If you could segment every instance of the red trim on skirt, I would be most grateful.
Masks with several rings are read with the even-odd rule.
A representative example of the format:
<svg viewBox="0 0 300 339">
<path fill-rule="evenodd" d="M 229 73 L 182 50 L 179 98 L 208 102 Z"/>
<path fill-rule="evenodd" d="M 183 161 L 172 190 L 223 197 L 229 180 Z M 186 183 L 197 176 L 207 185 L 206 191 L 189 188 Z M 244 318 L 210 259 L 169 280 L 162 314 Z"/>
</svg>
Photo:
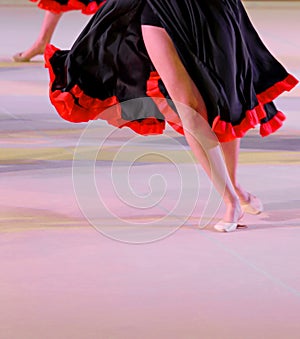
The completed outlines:
<svg viewBox="0 0 300 339">
<path fill-rule="evenodd" d="M 85 5 L 81 2 L 77 0 L 69 0 L 67 5 L 62 5 L 52 0 L 29 0 L 32 2 L 38 2 L 37 6 L 41 9 L 50 11 L 57 14 L 73 10 L 79 10 L 84 14 L 90 15 L 96 13 L 98 9 L 102 6 L 103 6 L 106 1 L 104 1 L 99 4 L 98 5 L 96 1 L 90 2 L 87 6 Z"/>
<path fill-rule="evenodd" d="M 60 116 L 64 119 L 73 122 L 86 122 L 90 120 L 101 119 L 105 120 L 110 124 L 119 128 L 127 126 L 137 133 L 145 135 L 154 134 L 162 134 L 165 128 L 165 122 L 152 117 L 137 121 L 128 121 L 121 118 L 121 110 L 118 99 L 114 96 L 103 100 L 89 97 L 80 89 L 78 85 L 75 85 L 70 92 L 64 92 L 57 90 L 53 92 L 50 90 L 50 99 Z M 267 116 L 263 105 L 272 101 L 283 92 L 291 90 L 299 81 L 289 74 L 285 79 L 275 84 L 262 93 L 257 95 L 259 105 L 250 110 L 246 111 L 245 117 L 239 125 L 232 125 L 231 123 L 221 120 L 219 116 L 214 119 L 212 129 L 216 135 L 220 142 L 230 141 L 244 136 L 248 130 L 260 124 L 260 134 L 264 137 L 274 132 L 282 126 L 285 116 L 282 112 L 278 111 L 274 117 L 265 123 L 260 122 Z M 169 105 L 167 100 L 161 92 L 159 88 L 158 82 L 160 78 L 157 72 L 152 72 L 147 82 L 147 94 L 154 101 L 167 122 L 180 134 L 184 134 L 182 123 L 178 115 Z M 58 49 L 52 45 L 48 45 L 45 52 L 45 58 L 46 62 L 45 67 L 49 69 L 50 77 L 50 89 L 55 79 L 49 59 Z M 74 96 L 77 100 L 75 105 Z"/>
</svg>

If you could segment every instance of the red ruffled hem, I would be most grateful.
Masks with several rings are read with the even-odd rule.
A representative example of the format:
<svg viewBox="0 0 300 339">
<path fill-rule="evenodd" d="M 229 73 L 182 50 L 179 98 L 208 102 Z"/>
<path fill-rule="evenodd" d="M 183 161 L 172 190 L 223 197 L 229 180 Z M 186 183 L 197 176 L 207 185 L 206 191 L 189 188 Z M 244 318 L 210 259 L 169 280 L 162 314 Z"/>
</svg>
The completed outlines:
<svg viewBox="0 0 300 339">
<path fill-rule="evenodd" d="M 219 116 L 215 118 L 212 128 L 214 132 L 217 136 L 220 142 L 226 142 L 234 139 L 243 137 L 249 129 L 253 128 L 260 123 L 260 135 L 264 137 L 269 135 L 277 130 L 282 126 L 283 122 L 286 118 L 282 112 L 278 111 L 276 115 L 272 117 L 273 118 L 264 123 L 259 122 L 267 116 L 263 105 L 271 102 L 285 91 L 289 91 L 298 84 L 298 80 L 290 74 L 285 79 L 275 84 L 262 93 L 256 95 L 259 103 L 254 109 L 246 111 L 245 117 L 239 125 L 234 126 L 230 123 L 220 120 Z"/>
<path fill-rule="evenodd" d="M 86 122 L 90 120 L 101 119 L 105 120 L 110 124 L 119 128 L 127 126 L 139 134 L 147 135 L 152 134 L 162 134 L 165 128 L 165 122 L 154 118 L 147 118 L 140 121 L 133 121 L 129 122 L 121 118 L 121 111 L 118 99 L 114 96 L 104 100 L 89 97 L 80 89 L 78 85 L 75 85 L 70 92 L 62 92 L 58 90 L 52 92 L 50 89 L 50 99 L 59 114 L 63 119 L 73 122 Z M 221 120 L 219 116 L 215 118 L 212 128 L 220 142 L 227 142 L 244 136 L 248 130 L 260 124 L 260 134 L 264 137 L 274 132 L 282 126 L 285 116 L 282 112 L 278 111 L 274 117 L 265 123 L 260 122 L 267 116 L 264 108 L 264 104 L 271 102 L 284 91 L 288 91 L 298 84 L 298 80 L 289 74 L 285 79 L 277 83 L 264 92 L 257 95 L 259 105 L 251 110 L 246 111 L 245 117 L 240 124 L 234 126 L 230 123 Z M 147 83 L 147 95 L 152 98 L 170 126 L 180 134 L 184 134 L 182 123 L 178 115 L 169 105 L 167 100 L 159 89 L 158 82 L 160 78 L 157 72 L 152 72 Z M 52 45 L 48 45 L 45 52 L 45 58 L 46 62 L 45 67 L 49 69 L 51 87 L 55 77 L 49 60 L 58 49 Z M 77 104 L 74 103 L 74 97 L 77 98 Z"/>
<path fill-rule="evenodd" d="M 42 9 L 50 11 L 54 13 L 60 13 L 69 11 L 74 10 L 79 10 L 84 14 L 90 15 L 96 13 L 98 9 L 102 6 L 103 6 L 106 1 L 102 1 L 99 5 L 96 1 L 94 1 L 90 3 L 86 6 L 81 2 L 77 0 L 69 0 L 67 5 L 62 5 L 52 0 L 29 0 L 32 2 L 38 2 L 38 7 Z"/>
<path fill-rule="evenodd" d="M 102 100 L 96 98 L 92 98 L 88 96 L 80 89 L 78 85 L 75 85 L 70 92 L 63 92 L 59 90 L 53 91 L 50 90 L 50 100 L 62 118 L 68 121 L 77 123 L 100 119 L 105 120 L 110 124 L 118 128 L 129 127 L 138 134 L 145 135 L 162 134 L 165 128 L 165 122 L 152 117 L 146 118 L 141 121 L 129 121 L 122 119 L 121 112 L 121 108 L 118 100 L 115 96 Z M 51 45 L 47 45 L 45 52 L 45 67 L 49 69 L 50 78 L 50 89 L 55 77 L 51 65 L 49 61 L 51 57 L 58 49 Z M 74 97 L 76 97 L 76 105 L 74 102 Z"/>
<path fill-rule="evenodd" d="M 219 116 L 215 118 L 212 129 L 218 138 L 219 142 L 226 142 L 234 140 L 234 139 L 243 137 L 249 130 L 253 128 L 261 122 L 259 117 L 261 113 L 262 108 L 260 105 L 255 108 L 246 112 L 246 116 L 239 125 L 234 126 L 230 123 L 220 120 Z M 283 122 L 286 118 L 282 112 L 278 111 L 276 115 L 271 119 L 265 123 L 261 123 L 260 128 L 260 134 L 264 137 L 276 131 L 282 126 Z"/>
<path fill-rule="evenodd" d="M 293 76 L 290 73 L 285 79 L 275 84 L 269 88 L 265 91 L 259 94 L 257 94 L 258 102 L 262 104 L 265 104 L 270 102 L 277 98 L 277 97 L 285 91 L 289 91 L 297 85 L 299 81 Z"/>
<path fill-rule="evenodd" d="M 167 100 L 161 92 L 159 88 L 158 81 L 159 83 L 160 78 L 157 72 L 151 72 L 150 77 L 147 82 L 147 89 L 146 94 L 153 100 L 160 111 L 164 116 L 169 125 L 176 131 L 181 134 L 184 134 L 182 123 L 178 115 L 169 105 Z"/>
</svg>

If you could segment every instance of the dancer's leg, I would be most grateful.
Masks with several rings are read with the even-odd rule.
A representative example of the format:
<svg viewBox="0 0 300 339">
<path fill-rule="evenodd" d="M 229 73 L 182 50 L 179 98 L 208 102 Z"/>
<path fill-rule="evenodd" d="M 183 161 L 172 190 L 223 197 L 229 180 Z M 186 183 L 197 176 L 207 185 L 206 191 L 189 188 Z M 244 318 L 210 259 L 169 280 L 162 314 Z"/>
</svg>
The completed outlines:
<svg viewBox="0 0 300 339">
<path fill-rule="evenodd" d="M 241 214 L 241 209 L 238 197 L 231 182 L 221 150 L 206 120 L 207 114 L 205 104 L 201 95 L 185 69 L 170 38 L 164 29 L 158 27 L 148 26 L 142 26 L 142 31 L 145 44 L 150 57 L 153 63 L 177 108 L 184 128 L 186 138 L 195 156 L 212 180 L 216 188 L 223 196 L 224 201 L 226 205 L 226 212 L 223 220 L 230 222 L 237 222 Z M 202 148 L 205 144 L 205 150 Z M 177 104 L 181 103 L 185 105 Z"/>
<path fill-rule="evenodd" d="M 249 194 L 244 190 L 238 182 L 237 177 L 237 171 L 239 154 L 240 144 L 240 139 L 234 139 L 236 140 L 221 143 L 222 148 L 227 168 L 231 181 L 235 189 L 235 190 L 239 197 L 242 202 L 246 202 L 249 198 Z"/>
<path fill-rule="evenodd" d="M 40 32 L 38 37 L 31 47 L 25 51 L 17 54 L 13 56 L 13 59 L 18 62 L 25 62 L 30 61 L 30 59 L 39 54 L 43 54 L 46 46 L 51 40 L 53 34 L 62 14 L 60 13 L 53 13 L 49 11 L 46 11 Z"/>
<path fill-rule="evenodd" d="M 230 178 L 232 183 L 244 209 L 246 213 L 256 214 L 260 213 L 263 209 L 263 205 L 259 199 L 248 192 L 239 184 L 237 177 L 237 173 L 238 161 L 240 145 L 240 139 L 236 139 L 229 142 L 225 142 L 221 143 L 222 148 L 228 171 Z"/>
</svg>

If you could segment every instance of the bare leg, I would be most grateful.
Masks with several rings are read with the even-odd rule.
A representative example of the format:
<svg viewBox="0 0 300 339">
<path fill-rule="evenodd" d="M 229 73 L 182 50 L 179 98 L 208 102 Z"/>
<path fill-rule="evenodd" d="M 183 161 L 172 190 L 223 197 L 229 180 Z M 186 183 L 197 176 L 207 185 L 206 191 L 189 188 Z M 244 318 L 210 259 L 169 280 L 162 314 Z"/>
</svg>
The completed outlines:
<svg viewBox="0 0 300 339">
<path fill-rule="evenodd" d="M 59 21 L 62 14 L 53 13 L 49 11 L 46 11 L 40 32 L 38 37 L 31 47 L 25 51 L 21 53 L 17 53 L 17 54 L 13 56 L 13 60 L 17 62 L 28 62 L 32 58 L 36 56 L 36 55 L 40 55 L 44 53 L 45 48 L 48 43 L 50 43 L 52 36 Z"/>
<path fill-rule="evenodd" d="M 205 104 L 201 95 L 185 69 L 170 38 L 164 29 L 158 27 L 148 26 L 142 26 L 142 31 L 145 44 L 150 57 L 178 110 L 184 129 L 186 138 L 195 156 L 211 179 L 216 188 L 222 196 L 226 206 L 226 210 L 224 220 L 228 222 L 237 222 L 242 213 L 238 197 L 229 176 L 227 169 L 220 147 L 213 134 L 206 120 L 207 114 Z M 205 145 L 205 150 L 202 146 Z"/>
<path fill-rule="evenodd" d="M 240 145 L 240 139 L 236 139 L 234 140 L 229 142 L 225 142 L 221 143 L 222 148 L 225 159 L 228 172 L 232 183 L 234 187 L 236 192 L 240 198 L 241 202 L 247 202 L 249 199 L 249 193 L 242 188 L 237 179 L 237 170 L 239 153 Z"/>
<path fill-rule="evenodd" d="M 250 193 L 243 189 L 241 185 L 238 183 L 237 176 L 237 169 L 239 152 L 240 144 L 240 139 L 236 139 L 229 142 L 225 142 L 221 144 L 227 167 L 230 178 L 236 192 L 239 197 L 243 209 L 246 213 L 253 214 L 260 214 L 263 210 L 263 205 L 259 198 Z"/>
</svg>

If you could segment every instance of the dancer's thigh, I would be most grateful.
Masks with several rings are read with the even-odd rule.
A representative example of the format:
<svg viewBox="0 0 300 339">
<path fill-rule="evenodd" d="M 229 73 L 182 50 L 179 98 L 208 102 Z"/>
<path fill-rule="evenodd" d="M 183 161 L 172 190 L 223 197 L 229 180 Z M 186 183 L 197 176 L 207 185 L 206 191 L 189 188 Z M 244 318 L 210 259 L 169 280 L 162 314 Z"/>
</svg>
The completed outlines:
<svg viewBox="0 0 300 339">
<path fill-rule="evenodd" d="M 153 64 L 160 76 L 172 100 L 179 102 L 188 106 L 195 110 L 208 120 L 204 101 L 200 93 L 184 66 L 171 39 L 164 28 L 154 26 L 142 25 L 142 31 L 144 42 L 150 58 Z"/>
</svg>

